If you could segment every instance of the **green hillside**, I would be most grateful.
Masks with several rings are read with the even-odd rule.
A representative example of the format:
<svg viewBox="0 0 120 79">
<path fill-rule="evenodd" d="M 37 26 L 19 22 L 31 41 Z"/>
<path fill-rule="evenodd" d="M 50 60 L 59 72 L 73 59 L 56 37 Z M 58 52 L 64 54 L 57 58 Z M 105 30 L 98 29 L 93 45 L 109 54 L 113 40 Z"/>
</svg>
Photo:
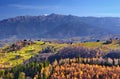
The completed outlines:
<svg viewBox="0 0 120 79">
<path fill-rule="evenodd" d="M 118 43 L 116 44 L 113 43 L 109 44 L 103 44 L 103 42 L 92 42 L 78 43 L 68 44 L 62 43 L 64 44 L 57 43 L 53 43 L 45 42 L 45 43 L 41 41 L 34 41 L 35 43 L 31 45 L 27 45 L 27 46 L 21 48 L 20 50 L 8 52 L 2 53 L 0 53 L 0 68 L 7 68 L 16 66 L 21 64 L 25 61 L 36 55 L 37 55 L 46 48 L 49 47 L 52 49 L 52 53 L 57 53 L 57 51 L 58 51 L 62 48 L 68 46 L 80 46 L 85 47 L 91 49 L 96 49 L 98 48 L 103 51 L 107 53 L 108 52 L 111 50 L 118 50 L 120 49 L 120 45 Z M 4 49 L 5 49 L 5 47 L 1 48 Z"/>
<path fill-rule="evenodd" d="M 55 52 L 59 50 L 61 48 L 67 45 L 65 44 L 57 44 L 47 43 L 43 44 L 44 42 L 39 41 L 41 42 L 36 41 L 35 44 L 34 44 L 27 46 L 26 46 L 19 50 L 10 52 L 2 53 L 0 53 L 0 67 L 3 68 L 7 68 L 16 66 L 20 64 L 22 64 L 23 61 L 27 60 L 35 55 L 39 54 L 44 48 L 52 46 L 54 48 Z"/>
</svg>

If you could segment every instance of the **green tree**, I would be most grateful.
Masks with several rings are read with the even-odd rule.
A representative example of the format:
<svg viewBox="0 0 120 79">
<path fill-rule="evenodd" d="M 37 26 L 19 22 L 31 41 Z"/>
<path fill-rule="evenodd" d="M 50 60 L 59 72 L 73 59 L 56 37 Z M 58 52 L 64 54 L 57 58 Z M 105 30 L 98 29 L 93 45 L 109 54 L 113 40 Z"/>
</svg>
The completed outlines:
<svg viewBox="0 0 120 79">
<path fill-rule="evenodd" d="M 20 72 L 18 78 L 19 79 L 27 79 L 25 77 L 25 73 L 24 72 Z"/>
<path fill-rule="evenodd" d="M 3 77 L 4 75 L 5 70 L 4 72 L 4 70 L 0 70 L 0 77 Z"/>
<path fill-rule="evenodd" d="M 7 75 L 6 74 L 6 79 L 14 79 L 14 77 L 13 73 L 9 73 L 9 71 Z"/>
<path fill-rule="evenodd" d="M 49 62 L 45 60 L 43 64 L 44 66 L 44 68 L 48 66 L 49 66 Z"/>
<path fill-rule="evenodd" d="M 43 79 L 47 79 L 47 76 L 45 70 L 43 73 Z"/>
</svg>

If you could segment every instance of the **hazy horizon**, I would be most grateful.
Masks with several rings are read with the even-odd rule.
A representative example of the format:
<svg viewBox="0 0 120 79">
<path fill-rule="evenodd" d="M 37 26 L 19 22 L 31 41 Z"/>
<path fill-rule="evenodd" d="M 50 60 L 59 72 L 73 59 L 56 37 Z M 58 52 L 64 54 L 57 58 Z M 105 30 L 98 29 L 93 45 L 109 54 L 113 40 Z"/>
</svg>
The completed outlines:
<svg viewBox="0 0 120 79">
<path fill-rule="evenodd" d="M 33 15 L 17 15 L 19 16 L 15 15 L 17 16 L 13 16 L 6 18 L 0 19 L 0 21 L 8 19 L 14 18 L 22 16 L 30 16 L 30 17 L 34 16 L 32 17 L 37 16 L 48 16 L 52 14 L 61 15 L 65 15 L 66 16 L 70 15 L 80 17 L 89 17 L 102 18 L 112 18 L 110 17 L 115 18 L 120 18 L 120 16 L 83 16 L 71 14 L 59 14 L 55 13 L 51 13 L 49 14 L 45 14 Z"/>
</svg>

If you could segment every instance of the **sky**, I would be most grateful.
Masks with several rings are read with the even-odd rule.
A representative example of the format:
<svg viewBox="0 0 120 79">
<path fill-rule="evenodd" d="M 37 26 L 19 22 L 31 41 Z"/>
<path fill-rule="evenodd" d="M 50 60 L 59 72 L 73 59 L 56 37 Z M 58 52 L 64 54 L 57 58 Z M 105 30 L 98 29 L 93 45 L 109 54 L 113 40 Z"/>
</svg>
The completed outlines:
<svg viewBox="0 0 120 79">
<path fill-rule="evenodd" d="M 89 16 L 106 17 L 120 17 L 120 0 L 0 0 L 0 20 L 14 17 L 18 16 L 22 16 L 29 15 L 36 16 L 45 14 L 49 14 L 53 13 L 60 14 L 68 15 L 69 14 L 79 16 Z"/>
</svg>

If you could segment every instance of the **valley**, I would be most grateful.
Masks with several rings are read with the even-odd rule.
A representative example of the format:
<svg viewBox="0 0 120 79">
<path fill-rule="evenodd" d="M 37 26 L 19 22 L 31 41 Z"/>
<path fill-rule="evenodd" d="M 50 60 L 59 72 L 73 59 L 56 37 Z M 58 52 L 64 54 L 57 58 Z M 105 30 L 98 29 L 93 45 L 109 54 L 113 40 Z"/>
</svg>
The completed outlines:
<svg viewBox="0 0 120 79">
<path fill-rule="evenodd" d="M 51 41 L 42 41 L 38 40 L 36 41 L 28 40 L 24 40 L 18 41 L 14 43 L 4 47 L 0 48 L 0 77 L 4 79 L 9 79 L 7 78 L 13 79 L 17 79 L 23 77 L 25 77 L 21 79 L 27 78 L 28 79 L 52 79 L 56 78 L 60 79 L 61 78 L 65 79 L 71 76 L 72 79 L 73 77 L 79 79 L 79 78 L 83 79 L 85 77 L 89 79 L 96 77 L 97 79 L 101 79 L 104 78 L 99 75 L 105 75 L 105 73 L 104 71 L 100 71 L 99 68 L 102 69 L 104 69 L 108 71 L 108 67 L 112 72 L 116 72 L 114 71 L 120 64 L 120 54 L 119 50 L 120 46 L 120 40 L 118 39 L 112 39 L 104 41 L 88 42 L 73 42 L 69 43 L 67 42 Z M 68 70 L 67 70 L 63 68 L 67 66 L 71 68 L 72 67 L 77 66 L 77 68 L 79 64 L 81 69 L 80 73 L 79 72 L 77 69 L 76 74 L 76 75 L 72 76 Z M 104 72 L 101 74 L 97 74 L 96 75 L 94 70 L 93 73 L 91 76 L 87 76 L 84 74 L 89 72 L 84 71 L 84 67 L 85 69 L 87 67 L 89 70 L 89 67 L 93 67 L 93 69 L 97 69 L 99 73 L 100 72 Z M 61 68 L 60 68 L 59 72 L 55 69 L 59 69 L 57 68 L 62 67 L 63 69 L 62 71 Z M 69 74 L 65 76 L 65 75 L 64 71 L 69 72 L 67 73 Z M 57 74 L 60 72 L 62 76 L 57 76 Z M 103 77 L 107 78 L 109 77 L 105 76 Z M 114 67 L 115 69 L 113 70 L 112 68 Z M 113 74 L 111 73 L 106 73 L 109 74 Z M 80 75 L 76 76 L 78 75 L 77 74 L 82 74 Z M 115 74 L 117 75 L 117 73 L 113 73 Z M 113 76 L 112 76 L 112 77 L 117 78 Z M 120 77 L 120 76 L 118 76 L 116 77 Z M 28 72 L 31 71 L 33 72 Z M 109 78 L 112 79 L 111 77 Z"/>
</svg>

